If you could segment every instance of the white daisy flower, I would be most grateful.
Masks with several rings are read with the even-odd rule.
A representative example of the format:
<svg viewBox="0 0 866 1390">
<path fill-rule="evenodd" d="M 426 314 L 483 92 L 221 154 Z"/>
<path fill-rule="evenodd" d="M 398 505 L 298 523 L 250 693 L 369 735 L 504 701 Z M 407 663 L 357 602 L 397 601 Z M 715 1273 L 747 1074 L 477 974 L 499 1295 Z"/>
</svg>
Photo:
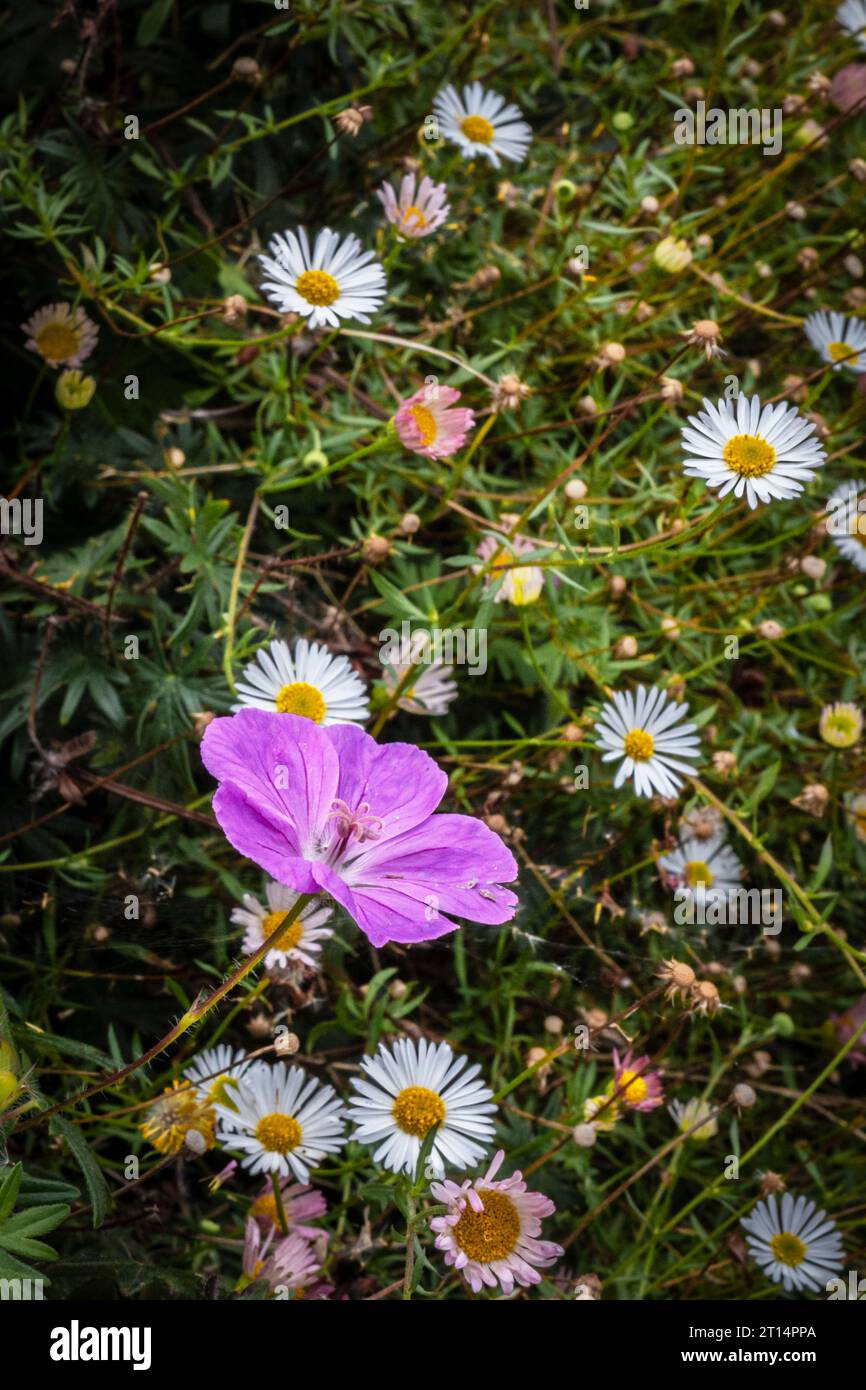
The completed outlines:
<svg viewBox="0 0 866 1390">
<path fill-rule="evenodd" d="M 850 479 L 835 489 L 828 499 L 825 508 L 828 514 L 825 524 L 825 528 L 842 555 L 862 571 L 866 571 L 866 488 Z M 858 496 L 858 486 L 861 490 Z"/>
<path fill-rule="evenodd" d="M 391 1171 L 414 1175 L 422 1145 L 432 1126 L 438 1125 L 428 1160 L 431 1176 L 442 1177 L 445 1163 L 472 1168 L 484 1154 L 494 1134 L 492 1092 L 478 1077 L 480 1065 L 468 1066 L 464 1057 L 455 1057 L 448 1043 L 435 1045 L 422 1038 L 418 1043 L 401 1037 L 390 1049 L 382 1044 L 374 1057 L 362 1057 L 361 1065 L 368 1079 L 354 1078 L 351 1083 L 357 1094 L 351 1098 L 348 1115 L 358 1125 L 353 1138 L 376 1148 L 373 1157 Z"/>
<path fill-rule="evenodd" d="M 333 935 L 333 930 L 323 927 L 332 915 L 332 909 L 312 901 L 288 929 L 277 947 L 268 952 L 264 959 L 265 971 L 284 970 L 294 962 L 313 969 L 318 969 L 321 943 Z M 231 915 L 232 923 L 245 927 L 242 950 L 248 955 L 256 951 L 279 928 L 300 895 L 272 879 L 266 886 L 267 907 L 263 906 L 253 894 L 243 893 L 243 907 L 234 908 Z"/>
<path fill-rule="evenodd" d="M 615 778 L 614 787 L 618 789 L 629 777 L 633 777 L 635 794 L 650 797 L 656 792 L 665 797 L 677 797 L 683 781 L 676 773 L 694 771 L 689 762 L 699 759 L 700 741 L 695 735 L 696 725 L 688 723 L 672 727 L 688 713 L 689 706 L 672 701 L 660 688 L 639 686 L 636 695 L 629 692 L 618 692 L 601 709 L 596 725 L 599 732 L 598 746 L 603 750 L 602 762 L 623 759 Z"/>
<path fill-rule="evenodd" d="M 183 1077 L 196 1085 L 199 1100 L 210 1105 L 231 1104 L 236 1082 L 250 1067 L 251 1063 L 242 1049 L 233 1049 L 229 1044 L 222 1043 L 198 1054 L 183 1071 Z"/>
<path fill-rule="evenodd" d="M 846 318 L 841 312 L 821 310 L 808 316 L 803 326 L 806 336 L 825 361 L 833 364 L 835 371 L 845 366 L 858 373 L 866 372 L 866 324 L 856 318 Z"/>
<path fill-rule="evenodd" d="M 735 403 L 721 398 L 716 406 L 704 398 L 704 411 L 690 418 L 682 430 L 686 474 L 703 478 L 711 488 L 719 488 L 720 499 L 732 491 L 738 499 L 745 494 L 751 509 L 774 498 L 790 498 L 802 491 L 803 483 L 811 479 L 827 455 L 817 438 L 814 424 L 802 417 L 796 409 L 783 403 L 761 407 L 760 398 L 739 395 Z"/>
<path fill-rule="evenodd" d="M 718 1120 L 713 1114 L 713 1107 L 704 1098 L 692 1098 L 685 1102 L 674 1100 L 668 1107 L 669 1112 L 675 1123 L 680 1134 L 688 1137 L 689 1141 L 706 1142 L 713 1138 L 718 1132 Z"/>
<path fill-rule="evenodd" d="M 759 1202 L 741 1223 L 747 1234 L 746 1242 L 750 1254 L 774 1283 L 783 1283 L 786 1293 L 803 1289 L 823 1293 L 827 1280 L 844 1266 L 841 1240 L 834 1222 L 810 1200 L 785 1193 L 780 1204 L 774 1194 Z"/>
<path fill-rule="evenodd" d="M 341 1100 L 332 1087 L 307 1077 L 300 1067 L 278 1062 L 272 1066 L 254 1067 L 240 1078 L 233 1092 L 231 1109 L 218 1103 L 216 1110 L 219 1122 L 217 1141 L 230 1151 L 242 1154 L 241 1165 L 252 1173 L 273 1173 L 282 1178 L 292 1174 L 302 1183 L 308 1182 L 310 1168 L 316 1166 L 324 1156 L 338 1151 L 346 1141 L 343 1129 L 345 1109 Z"/>
<path fill-rule="evenodd" d="M 447 713 L 448 707 L 457 696 L 457 685 L 453 678 L 454 667 L 435 662 L 417 670 L 408 687 L 401 695 L 397 703 L 402 710 L 419 715 L 442 716 Z M 391 695 L 396 690 L 410 668 L 409 664 L 399 664 L 383 663 L 384 676 L 383 681 L 385 687 Z"/>
<path fill-rule="evenodd" d="M 866 50 L 866 0 L 844 0 L 835 13 L 836 20 L 845 32 L 851 37 L 856 39 L 860 48 Z"/>
<path fill-rule="evenodd" d="M 347 657 L 331 655 L 324 646 L 299 639 L 292 653 L 286 641 L 276 640 L 257 652 L 255 660 L 245 668 L 242 679 L 237 682 L 238 703 L 232 706 L 232 712 L 245 707 L 298 715 L 325 726 L 348 723 L 362 724 L 369 715 L 367 687 L 355 673 Z"/>
<path fill-rule="evenodd" d="M 384 301 L 387 287 L 384 270 L 372 252 L 363 252 L 359 239 L 350 234 L 343 239 L 328 228 L 319 231 L 311 251 L 306 229 L 300 226 L 296 232 L 288 230 L 282 235 L 276 234 L 269 244 L 269 254 L 258 257 L 268 275 L 261 287 L 273 304 L 283 313 L 293 312 L 308 318 L 311 327 L 339 327 L 341 318 L 367 323 Z"/>
<path fill-rule="evenodd" d="M 66 303 L 57 303 L 39 308 L 21 328 L 27 337 L 26 348 L 39 354 L 48 365 L 54 368 L 64 365 L 71 368 L 80 368 L 85 359 L 94 351 L 98 337 L 97 327 L 80 307 L 74 307 Z"/>
<path fill-rule="evenodd" d="M 657 863 L 669 880 L 671 888 L 691 890 L 689 896 L 693 896 L 699 885 L 703 886 L 706 901 L 723 899 L 729 891 L 737 887 L 743 875 L 743 867 L 736 855 L 725 842 L 724 833 L 719 833 L 707 839 L 682 836 L 676 849 L 660 857 Z"/>
<path fill-rule="evenodd" d="M 485 91 L 481 83 L 477 81 L 464 86 L 462 97 L 450 83 L 434 99 L 433 110 L 445 139 L 457 144 L 468 158 L 483 154 L 496 168 L 500 167 L 501 158 L 520 163 L 524 160 L 532 137 L 531 127 L 523 120 L 519 108 L 495 92 Z"/>
</svg>

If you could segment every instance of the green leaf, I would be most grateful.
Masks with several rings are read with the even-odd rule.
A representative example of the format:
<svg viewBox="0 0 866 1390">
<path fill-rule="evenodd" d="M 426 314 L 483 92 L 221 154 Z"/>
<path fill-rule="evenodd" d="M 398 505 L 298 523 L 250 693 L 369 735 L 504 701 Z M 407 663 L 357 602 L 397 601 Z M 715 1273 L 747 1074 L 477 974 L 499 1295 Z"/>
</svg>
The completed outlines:
<svg viewBox="0 0 866 1390">
<path fill-rule="evenodd" d="M 61 1135 L 81 1168 L 90 1198 L 93 1214 L 93 1225 L 96 1229 L 101 1225 L 112 1205 L 112 1197 L 104 1176 L 92 1154 L 80 1130 L 63 1116 L 55 1115 L 49 1123 L 50 1132 Z"/>
<path fill-rule="evenodd" d="M 143 47 L 149 46 L 162 30 L 171 12 L 173 0 L 154 0 L 142 16 L 139 22 L 136 33 L 136 42 Z"/>
</svg>

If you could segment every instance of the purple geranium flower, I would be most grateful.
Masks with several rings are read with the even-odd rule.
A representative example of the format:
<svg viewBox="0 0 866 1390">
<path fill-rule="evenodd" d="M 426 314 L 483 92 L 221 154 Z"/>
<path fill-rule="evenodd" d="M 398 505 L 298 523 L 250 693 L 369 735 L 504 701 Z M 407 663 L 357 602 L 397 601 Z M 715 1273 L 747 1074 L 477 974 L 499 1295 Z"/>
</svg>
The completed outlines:
<svg viewBox="0 0 866 1390">
<path fill-rule="evenodd" d="M 218 718 L 207 727 L 202 744 L 203 763 L 220 783 L 213 809 L 230 844 L 298 894 L 328 892 L 348 913 L 377 947 L 391 940 L 408 943 L 435 938 L 457 928 L 447 914 L 495 925 L 513 918 L 517 896 L 499 885 L 517 878 L 517 863 L 500 838 L 480 821 L 461 814 L 433 814 L 447 787 L 447 778 L 430 756 L 411 744 L 379 744 L 356 725 L 321 727 L 307 718 L 243 708 L 231 718 Z"/>
</svg>

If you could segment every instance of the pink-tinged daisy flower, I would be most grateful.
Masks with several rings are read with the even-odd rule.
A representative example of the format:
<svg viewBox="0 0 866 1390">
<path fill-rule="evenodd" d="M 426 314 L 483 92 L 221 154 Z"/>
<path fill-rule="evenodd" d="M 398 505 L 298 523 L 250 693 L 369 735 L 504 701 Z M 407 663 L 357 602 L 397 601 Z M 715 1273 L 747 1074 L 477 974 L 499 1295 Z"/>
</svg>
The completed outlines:
<svg viewBox="0 0 866 1390">
<path fill-rule="evenodd" d="M 462 447 L 469 432 L 474 427 L 474 414 L 470 408 L 454 408 L 461 395 L 460 391 L 451 387 L 439 385 L 434 387 L 425 386 L 401 403 L 394 417 L 394 423 L 398 436 L 405 447 L 422 456 L 433 459 L 450 457 Z"/>
<path fill-rule="evenodd" d="M 97 327 L 80 308 L 74 308 L 65 302 L 46 306 L 35 312 L 27 322 L 21 325 L 22 330 L 27 336 L 26 348 L 39 354 L 50 367 L 66 366 L 78 369 L 95 348 L 98 336 Z"/>
<path fill-rule="evenodd" d="M 514 563 L 519 557 L 537 550 L 537 545 L 530 538 L 517 534 L 506 538 L 485 536 L 475 552 L 485 565 L 492 561 L 484 587 L 489 589 L 492 584 L 499 584 L 494 602 L 509 602 L 516 606 L 524 606 L 536 601 L 541 595 L 544 578 L 543 570 L 537 565 L 518 566 Z M 508 524 L 512 519 L 504 516 L 501 523 Z M 483 566 L 474 566 L 474 572 L 479 573 Z"/>
<path fill-rule="evenodd" d="M 629 1107 L 643 1112 L 652 1110 L 663 1104 L 663 1088 L 659 1071 L 649 1071 L 650 1060 L 649 1056 L 634 1057 L 632 1049 L 628 1050 L 621 1061 L 617 1049 L 613 1049 L 614 1078 L 609 1087 L 609 1094 L 615 1096 L 616 1100 Z"/>
<path fill-rule="evenodd" d="M 510 1296 L 516 1284 L 527 1288 L 542 1281 L 538 1270 L 552 1265 L 565 1252 L 559 1244 L 539 1239 L 542 1219 L 555 1212 L 554 1203 L 541 1193 L 529 1192 L 520 1172 L 500 1181 L 493 1180 L 504 1159 L 504 1151 L 499 1149 L 483 1177 L 473 1180 L 465 1179 L 460 1186 L 449 1180 L 431 1184 L 431 1192 L 436 1201 L 448 1205 L 448 1212 L 431 1220 L 431 1228 L 437 1232 L 436 1248 L 445 1252 L 445 1263 L 460 1271 L 474 1292 L 500 1284 L 505 1294 Z"/>
<path fill-rule="evenodd" d="M 402 237 L 415 239 L 430 235 L 445 221 L 450 211 L 447 199 L 447 186 L 443 183 L 436 183 L 426 175 L 418 183 L 414 173 L 409 173 L 401 180 L 399 198 L 390 183 L 386 182 L 375 191 L 383 206 L 387 219 Z"/>
<path fill-rule="evenodd" d="M 432 939 L 454 930 L 458 924 L 446 914 L 490 924 L 501 924 L 514 917 L 517 895 L 499 885 L 517 879 L 517 862 L 499 837 L 478 819 L 463 815 L 433 813 L 447 790 L 447 776 L 426 753 L 412 745 L 397 743 L 381 745 L 355 725 L 323 727 L 301 717 L 242 708 L 234 717 L 214 719 L 206 730 L 201 746 L 204 765 L 220 783 L 213 802 L 216 817 L 233 847 L 297 893 L 329 893 L 377 946 L 394 939 L 405 943 Z"/>
<path fill-rule="evenodd" d="M 295 1233 L 309 1240 L 327 1239 L 329 1234 L 326 1230 L 306 1223 L 325 1214 L 328 1204 L 323 1193 L 307 1184 L 289 1182 L 281 1184 L 280 1191 L 284 1213 L 289 1234 Z M 279 1217 L 272 1182 L 268 1180 L 253 1203 L 250 1215 L 265 1233 L 275 1226 L 279 1230 Z"/>
<path fill-rule="evenodd" d="M 246 1227 L 242 1264 L 243 1274 L 241 1288 L 258 1279 L 263 1279 L 275 1290 L 299 1292 L 312 1283 L 321 1268 L 321 1262 L 312 1245 L 295 1231 L 274 1245 L 276 1228 L 272 1226 L 265 1236 L 255 1221 L 249 1217 Z"/>
<path fill-rule="evenodd" d="M 859 1000 L 841 1014 L 831 1014 L 830 1019 L 839 1045 L 842 1046 L 849 1041 L 866 1020 L 866 993 Z M 845 1060 L 853 1068 L 866 1065 L 866 1034 L 862 1034 L 856 1046 L 847 1055 Z"/>
</svg>

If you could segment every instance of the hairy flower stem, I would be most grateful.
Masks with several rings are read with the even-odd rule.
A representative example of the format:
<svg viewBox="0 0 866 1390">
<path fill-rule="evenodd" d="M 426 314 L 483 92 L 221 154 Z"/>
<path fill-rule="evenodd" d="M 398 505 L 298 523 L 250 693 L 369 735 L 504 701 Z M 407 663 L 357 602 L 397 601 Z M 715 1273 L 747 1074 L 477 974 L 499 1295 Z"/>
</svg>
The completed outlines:
<svg viewBox="0 0 866 1390">
<path fill-rule="evenodd" d="M 224 982 L 208 995 L 200 996 L 166 1035 L 131 1063 L 99 1080 L 76 1095 L 41 1112 L 21 1128 L 30 1127 L 118 1083 L 143 1066 L 148 1064 L 194 1025 L 199 1022 L 259 965 L 270 951 L 276 947 L 314 895 L 306 894 L 300 896 L 282 923 Z"/>
<path fill-rule="evenodd" d="M 416 1211 L 416 1204 L 414 1191 L 410 1187 L 407 1193 L 406 1253 L 402 1296 L 404 1301 L 411 1300 L 414 1267 L 415 1223 Z"/>
</svg>

